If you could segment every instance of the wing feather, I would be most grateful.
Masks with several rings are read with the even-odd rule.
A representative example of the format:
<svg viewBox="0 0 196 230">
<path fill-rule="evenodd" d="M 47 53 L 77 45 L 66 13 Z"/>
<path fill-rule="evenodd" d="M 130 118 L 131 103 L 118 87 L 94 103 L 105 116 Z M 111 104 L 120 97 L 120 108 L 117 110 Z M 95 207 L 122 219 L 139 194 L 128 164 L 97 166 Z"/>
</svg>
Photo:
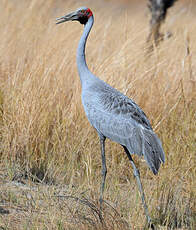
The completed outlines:
<svg viewBox="0 0 196 230">
<path fill-rule="evenodd" d="M 96 130 L 100 134 L 124 146 L 126 146 L 130 153 L 131 154 L 143 155 L 148 165 L 155 175 L 157 173 L 161 163 L 165 161 L 164 152 L 160 141 L 156 134 L 153 131 L 149 121 L 144 113 L 135 102 L 130 99 L 111 87 L 107 85 L 99 87 L 99 83 L 95 85 L 97 86 L 93 86 L 90 91 L 88 91 L 86 95 L 83 95 L 83 103 L 85 111 L 89 121 Z"/>
</svg>

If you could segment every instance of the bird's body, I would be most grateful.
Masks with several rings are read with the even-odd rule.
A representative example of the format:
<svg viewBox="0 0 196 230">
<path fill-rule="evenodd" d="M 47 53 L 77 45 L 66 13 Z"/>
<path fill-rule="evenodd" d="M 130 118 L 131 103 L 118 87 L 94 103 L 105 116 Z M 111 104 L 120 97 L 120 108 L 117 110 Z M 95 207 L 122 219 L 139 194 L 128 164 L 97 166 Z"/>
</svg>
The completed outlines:
<svg viewBox="0 0 196 230">
<path fill-rule="evenodd" d="M 100 200 L 102 204 L 102 198 L 107 170 L 106 168 L 105 153 L 105 139 L 108 138 L 122 145 L 134 169 L 134 174 L 137 179 L 148 221 L 150 220 L 145 202 L 144 195 L 139 177 L 139 172 L 135 166 L 130 154 L 137 154 L 141 157 L 143 155 L 148 165 L 155 175 L 157 173 L 161 163 L 164 162 L 164 152 L 161 145 L 161 142 L 153 131 L 150 123 L 145 114 L 135 102 L 94 75 L 88 68 L 85 57 L 85 47 L 88 36 L 94 21 L 93 15 L 89 8 L 83 7 L 77 10 L 77 11 L 58 19 L 60 23 L 70 20 L 77 20 L 84 25 L 84 30 L 78 46 L 77 55 L 77 65 L 82 87 L 82 103 L 87 117 L 92 126 L 96 129 L 100 138 L 102 158 L 102 180 Z"/>
<path fill-rule="evenodd" d="M 153 131 L 149 121 L 143 111 L 130 99 L 109 85 L 102 81 L 96 78 L 96 82 L 91 83 L 84 91 L 82 88 L 82 102 L 88 119 L 91 124 L 97 131 L 101 135 L 112 140 L 113 141 L 127 147 L 131 155 L 132 154 L 137 154 L 140 156 L 144 155 L 147 162 L 154 174 L 156 174 L 159 168 L 161 161 L 164 161 L 164 156 L 159 139 Z M 152 155 L 153 150 L 157 155 Z"/>
</svg>

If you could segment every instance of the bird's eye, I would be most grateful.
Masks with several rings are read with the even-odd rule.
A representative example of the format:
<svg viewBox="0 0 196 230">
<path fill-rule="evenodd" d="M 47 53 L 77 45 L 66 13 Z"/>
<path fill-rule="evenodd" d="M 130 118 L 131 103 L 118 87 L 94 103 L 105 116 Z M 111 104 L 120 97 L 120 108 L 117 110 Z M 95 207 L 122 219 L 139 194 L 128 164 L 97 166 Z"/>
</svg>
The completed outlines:
<svg viewBox="0 0 196 230">
<path fill-rule="evenodd" d="M 82 10 L 79 12 L 84 13 L 85 13 L 85 10 Z"/>
</svg>

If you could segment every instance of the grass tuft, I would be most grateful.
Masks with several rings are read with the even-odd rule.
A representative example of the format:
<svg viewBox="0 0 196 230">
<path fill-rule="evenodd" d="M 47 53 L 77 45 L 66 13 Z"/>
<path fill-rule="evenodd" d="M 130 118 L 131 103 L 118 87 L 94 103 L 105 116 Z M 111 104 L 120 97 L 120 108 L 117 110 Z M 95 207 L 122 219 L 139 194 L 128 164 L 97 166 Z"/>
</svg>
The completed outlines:
<svg viewBox="0 0 196 230">
<path fill-rule="evenodd" d="M 165 185 L 165 187 L 161 192 L 159 199 L 159 205 L 156 210 L 156 217 L 155 219 L 159 225 L 168 227 L 166 228 L 169 229 L 179 229 L 183 228 L 190 229 L 195 229 L 196 225 L 195 226 L 196 222 L 195 201 L 195 196 L 193 193 L 189 194 L 182 190 L 183 189 L 179 186 L 175 187 L 176 186 L 170 187 L 172 186 L 166 187 Z"/>
</svg>

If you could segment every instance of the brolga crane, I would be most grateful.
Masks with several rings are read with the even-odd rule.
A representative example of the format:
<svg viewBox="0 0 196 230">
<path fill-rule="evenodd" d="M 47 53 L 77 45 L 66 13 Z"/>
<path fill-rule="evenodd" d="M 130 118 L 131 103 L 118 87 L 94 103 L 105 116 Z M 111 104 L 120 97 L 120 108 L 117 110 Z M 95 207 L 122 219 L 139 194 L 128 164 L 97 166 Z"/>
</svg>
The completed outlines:
<svg viewBox="0 0 196 230">
<path fill-rule="evenodd" d="M 133 172 L 137 182 L 141 196 L 147 220 L 150 225 L 151 223 L 151 219 L 149 215 L 144 193 L 140 179 L 140 174 L 134 163 L 131 154 L 137 154 L 144 157 L 149 167 L 155 175 L 157 174 L 161 163 L 165 161 L 165 155 L 160 141 L 156 134 L 153 131 L 150 123 L 145 114 L 135 102 L 100 79 L 93 74 L 91 72 L 88 68 L 85 57 L 85 47 L 87 39 L 94 22 L 93 12 L 89 8 L 81 7 L 75 11 L 62 17 L 58 18 L 56 23 L 59 24 L 68 21 L 78 21 L 84 25 L 84 30 L 77 49 L 77 65 L 82 87 L 82 103 L 87 117 L 90 123 L 96 130 L 99 136 L 100 140 L 102 163 L 102 180 L 100 190 L 100 207 L 102 207 L 105 182 L 107 172 L 105 154 L 105 140 L 108 138 L 122 145 L 128 157 L 133 168 Z"/>
</svg>

